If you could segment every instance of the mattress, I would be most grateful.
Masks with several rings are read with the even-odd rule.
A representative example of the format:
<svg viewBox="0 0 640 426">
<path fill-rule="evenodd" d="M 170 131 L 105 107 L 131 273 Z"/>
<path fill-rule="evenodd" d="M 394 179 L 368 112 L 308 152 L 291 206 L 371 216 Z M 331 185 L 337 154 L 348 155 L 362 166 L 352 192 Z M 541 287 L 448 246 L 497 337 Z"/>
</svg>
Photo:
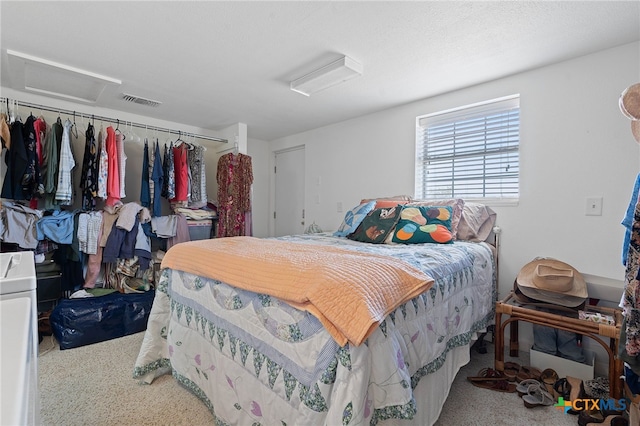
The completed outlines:
<svg viewBox="0 0 640 426">
<path fill-rule="evenodd" d="M 362 344 L 340 346 L 316 318 L 308 312 L 296 309 L 276 297 L 237 288 L 215 279 L 175 269 L 163 269 L 142 346 L 134 368 L 134 378 L 149 384 L 159 375 L 169 373 L 202 400 L 212 412 L 216 424 L 375 424 L 388 419 L 430 419 L 427 424 L 432 423 L 440 412 L 425 415 L 424 410 L 434 411 L 431 397 L 440 404 L 461 362 L 448 366 L 444 389 L 441 380 L 431 381 L 438 387 L 429 389 L 429 376 L 438 372 L 457 349 L 467 347 L 475 336 L 493 322 L 496 296 L 496 271 L 492 248 L 488 244 L 457 241 L 453 244 L 376 245 L 357 242 L 324 234 L 278 237 L 293 244 L 314 244 L 321 250 L 325 246 L 338 246 L 346 249 L 394 257 L 422 270 L 435 281 L 429 290 L 400 305 L 388 315 Z"/>
</svg>

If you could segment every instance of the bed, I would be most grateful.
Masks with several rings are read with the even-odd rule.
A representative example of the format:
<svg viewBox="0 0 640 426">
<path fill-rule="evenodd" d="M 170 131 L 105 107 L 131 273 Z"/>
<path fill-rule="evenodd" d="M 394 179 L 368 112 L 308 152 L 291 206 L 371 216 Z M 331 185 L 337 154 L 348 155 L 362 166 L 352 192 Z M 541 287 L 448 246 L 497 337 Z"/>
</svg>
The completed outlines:
<svg viewBox="0 0 640 426">
<path fill-rule="evenodd" d="M 212 413 L 212 424 L 243 425 L 433 424 L 437 419 L 458 369 L 469 361 L 470 345 L 493 322 L 497 292 L 497 250 L 494 232 L 467 240 L 457 239 L 451 244 L 373 244 L 325 233 L 270 238 L 236 237 L 197 241 L 173 246 L 166 254 L 143 342 L 134 369 L 134 378 L 149 385 L 161 374 L 170 374 L 203 401 Z M 357 287 L 356 295 L 344 293 L 342 287 Z M 488 230 L 492 230 L 496 215 L 492 215 Z"/>
</svg>

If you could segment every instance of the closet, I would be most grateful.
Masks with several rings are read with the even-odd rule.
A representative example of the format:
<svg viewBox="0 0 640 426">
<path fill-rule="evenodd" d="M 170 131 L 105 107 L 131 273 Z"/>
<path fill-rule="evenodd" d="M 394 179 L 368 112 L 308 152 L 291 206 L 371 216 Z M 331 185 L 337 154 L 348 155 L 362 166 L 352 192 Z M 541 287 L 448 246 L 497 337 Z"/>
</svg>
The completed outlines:
<svg viewBox="0 0 640 426">
<path fill-rule="evenodd" d="M 0 203 L 1 251 L 33 251 L 37 259 L 39 293 L 40 311 L 55 306 L 56 294 L 69 295 L 83 288 L 109 287 L 121 292 L 138 292 L 148 290 L 154 284 L 160 260 L 156 255 L 183 240 L 215 237 L 217 186 L 211 184 L 217 165 L 217 150 L 228 145 L 225 139 L 42 105 L 0 98 L 0 133 L 3 142 L 0 173 L 0 186 L 3 191 Z M 16 219 L 25 224 L 26 235 L 16 235 Z M 201 231 L 203 222 L 209 222 L 209 231 L 204 236 Z M 54 229 L 66 230 L 58 234 Z"/>
</svg>

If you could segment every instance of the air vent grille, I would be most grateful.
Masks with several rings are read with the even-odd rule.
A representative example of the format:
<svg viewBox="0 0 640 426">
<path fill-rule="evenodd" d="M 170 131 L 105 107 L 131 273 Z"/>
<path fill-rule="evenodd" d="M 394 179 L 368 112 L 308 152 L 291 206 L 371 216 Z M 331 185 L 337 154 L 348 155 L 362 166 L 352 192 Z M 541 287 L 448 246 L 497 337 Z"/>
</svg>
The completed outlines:
<svg viewBox="0 0 640 426">
<path fill-rule="evenodd" d="M 127 94 L 123 94 L 123 95 L 122 99 L 126 101 L 127 102 L 138 103 L 136 104 L 144 105 L 152 107 L 157 107 L 162 104 L 161 103 L 160 101 L 157 101 L 140 97 L 138 96 Z"/>
</svg>

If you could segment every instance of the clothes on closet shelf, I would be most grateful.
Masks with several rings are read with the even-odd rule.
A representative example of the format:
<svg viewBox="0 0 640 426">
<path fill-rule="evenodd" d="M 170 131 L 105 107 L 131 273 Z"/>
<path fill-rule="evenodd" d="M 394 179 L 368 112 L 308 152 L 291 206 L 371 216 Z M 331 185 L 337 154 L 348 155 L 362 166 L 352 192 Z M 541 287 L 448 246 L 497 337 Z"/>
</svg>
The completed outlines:
<svg viewBox="0 0 640 426">
<path fill-rule="evenodd" d="M 0 205 L 0 242 L 9 244 L 10 249 L 32 250 L 36 253 L 43 253 L 56 250 L 56 263 L 60 263 L 65 290 L 73 290 L 81 287 L 94 288 L 102 270 L 109 263 L 114 264 L 112 281 L 118 290 L 136 291 L 139 286 L 147 287 L 153 280 L 153 274 L 146 271 L 152 264 L 151 240 L 143 229 L 143 224 L 151 225 L 152 218 L 148 209 L 136 203 L 125 203 L 119 202 L 100 211 L 66 210 L 61 209 L 49 211 L 33 209 L 19 202 L 3 201 Z M 161 225 L 157 229 L 162 238 L 170 245 L 189 240 L 188 231 L 180 224 L 187 221 L 183 215 L 172 215 L 164 217 L 160 216 L 152 219 Z M 136 270 L 136 276 L 128 275 L 127 286 L 123 286 L 118 274 Z M 86 274 L 82 269 L 86 266 Z"/>
<path fill-rule="evenodd" d="M 43 215 L 42 211 L 34 209 L 15 203 L 8 201 L 4 201 L 0 210 L 0 240 L 6 243 L 16 244 L 23 249 L 35 249 L 38 244 L 38 240 L 36 232 L 36 223 L 41 219 Z"/>
<path fill-rule="evenodd" d="M 218 194 L 218 237 L 235 236 L 242 236 L 247 235 L 247 215 L 251 209 L 251 187 L 253 180 L 251 156 L 243 154 L 228 153 L 221 156 L 218 161 L 217 172 Z"/>
</svg>

